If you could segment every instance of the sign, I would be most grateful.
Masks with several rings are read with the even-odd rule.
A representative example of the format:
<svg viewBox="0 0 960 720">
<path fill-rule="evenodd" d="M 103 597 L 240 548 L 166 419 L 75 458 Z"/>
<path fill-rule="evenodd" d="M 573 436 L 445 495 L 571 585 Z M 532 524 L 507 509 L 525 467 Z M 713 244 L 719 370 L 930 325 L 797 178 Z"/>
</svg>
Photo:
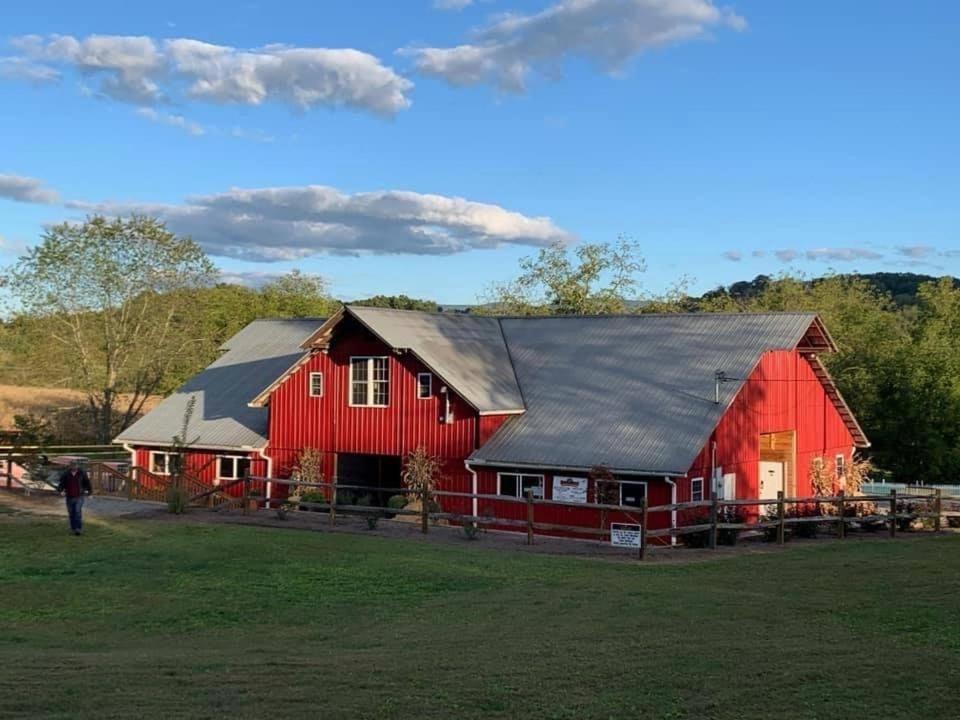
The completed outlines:
<svg viewBox="0 0 960 720">
<path fill-rule="evenodd" d="M 637 524 L 610 523 L 610 530 L 611 546 L 624 547 L 641 548 L 641 525 Z"/>
<path fill-rule="evenodd" d="M 588 483 L 587 478 L 581 477 L 554 476 L 553 481 L 553 486 L 552 499 L 560 502 L 581 503 L 587 503 L 587 491 Z"/>
</svg>

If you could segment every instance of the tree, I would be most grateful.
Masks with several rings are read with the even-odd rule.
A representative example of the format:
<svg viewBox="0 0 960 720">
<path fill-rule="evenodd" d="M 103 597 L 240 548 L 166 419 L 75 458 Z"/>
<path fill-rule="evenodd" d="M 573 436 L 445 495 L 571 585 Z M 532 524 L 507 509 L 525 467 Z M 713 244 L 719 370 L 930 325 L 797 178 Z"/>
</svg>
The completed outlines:
<svg viewBox="0 0 960 720">
<path fill-rule="evenodd" d="M 637 275 L 646 269 L 637 243 L 621 235 L 616 243 L 587 243 L 578 246 L 571 252 L 561 241 L 543 249 L 536 256 L 523 258 L 520 262 L 521 275 L 514 280 L 493 285 L 488 291 L 485 299 L 496 314 L 526 315 L 570 314 L 598 314 L 627 312 L 638 291 Z"/>
<path fill-rule="evenodd" d="M 340 304 L 331 298 L 328 292 L 327 282 L 320 276 L 304 274 L 296 270 L 265 285 L 260 291 L 261 301 L 261 317 L 291 318 L 324 317 L 334 313 Z"/>
<path fill-rule="evenodd" d="M 365 299 L 355 301 L 349 304 L 360 306 L 364 306 L 406 310 L 413 310 L 427 312 L 435 312 L 439 311 L 439 305 L 435 302 L 430 300 L 414 298 L 402 294 L 393 296 L 385 295 L 378 295 Z"/>
<path fill-rule="evenodd" d="M 160 221 L 142 216 L 110 219 L 94 215 L 81 224 L 65 223 L 51 227 L 37 244 L 10 269 L 10 292 L 19 304 L 16 312 L 44 319 L 50 340 L 37 350 L 34 360 L 60 372 L 64 384 L 85 391 L 99 442 L 107 442 L 137 417 L 147 397 L 161 389 L 170 369 L 191 355 L 198 340 L 181 326 L 193 308 L 190 292 L 210 284 L 216 276 L 213 265 L 195 241 L 170 233 Z"/>
</svg>

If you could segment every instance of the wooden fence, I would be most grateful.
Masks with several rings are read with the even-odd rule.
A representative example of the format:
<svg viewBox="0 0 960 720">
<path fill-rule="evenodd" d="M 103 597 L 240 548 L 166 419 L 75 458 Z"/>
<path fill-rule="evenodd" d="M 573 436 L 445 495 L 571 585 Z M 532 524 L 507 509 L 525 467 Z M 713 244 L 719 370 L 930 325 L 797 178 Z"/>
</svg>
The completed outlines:
<svg viewBox="0 0 960 720">
<path fill-rule="evenodd" d="M 302 509 L 327 512 L 331 523 L 335 523 L 338 513 L 385 517 L 404 515 L 418 517 L 422 533 L 428 533 L 431 522 L 445 521 L 482 528 L 507 529 L 525 532 L 528 544 L 533 544 L 537 534 L 557 533 L 602 539 L 611 537 L 611 527 L 593 527 L 535 521 L 536 506 L 566 507 L 599 511 L 602 515 L 616 512 L 630 519 L 638 526 L 640 539 L 636 554 L 642 560 L 652 539 L 668 540 L 697 533 L 707 535 L 707 547 L 716 549 L 723 533 L 763 532 L 772 535 L 778 544 L 785 544 L 789 529 L 802 525 L 829 524 L 836 528 L 836 537 L 843 539 L 853 526 L 882 525 L 892 538 L 916 520 L 928 520 L 932 531 L 941 531 L 944 517 L 960 517 L 960 497 L 944 496 L 939 489 L 929 489 L 927 494 L 902 495 L 895 489 L 888 494 L 787 497 L 781 491 L 775 499 L 712 500 L 647 506 L 645 501 L 640 507 L 592 503 L 576 503 L 538 498 L 530 490 L 523 499 L 507 496 L 433 490 L 425 498 L 420 491 L 407 488 L 392 489 L 390 494 L 405 494 L 420 504 L 418 508 L 396 508 L 338 502 L 339 491 L 371 491 L 369 486 L 339 484 L 335 482 L 306 483 L 294 480 L 249 477 L 234 482 L 242 485 L 242 506 L 245 513 L 265 509 Z M 525 519 L 447 512 L 432 508 L 433 499 L 455 498 L 520 505 L 526 509 Z M 324 502 L 269 498 L 261 491 L 267 484 L 320 491 L 326 496 Z M 658 514 L 670 514 L 690 511 L 703 517 L 700 522 L 649 530 L 649 517 Z M 753 520 L 730 521 L 730 515 L 751 515 Z"/>
</svg>

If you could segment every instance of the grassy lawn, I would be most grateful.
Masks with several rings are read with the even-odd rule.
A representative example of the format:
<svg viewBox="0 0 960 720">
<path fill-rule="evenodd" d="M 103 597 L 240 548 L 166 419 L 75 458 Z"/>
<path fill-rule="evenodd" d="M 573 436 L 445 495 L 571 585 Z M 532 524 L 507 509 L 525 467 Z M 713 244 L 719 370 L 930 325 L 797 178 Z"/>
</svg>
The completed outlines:
<svg viewBox="0 0 960 720">
<path fill-rule="evenodd" d="M 169 717 L 478 718 L 930 718 L 957 717 L 960 680 L 960 536 L 881 542 L 824 543 L 771 554 L 691 564 L 644 566 L 484 550 L 483 543 L 437 546 L 357 536 L 142 521 L 93 525 L 82 539 L 66 535 L 65 522 L 0 515 L 0 717 L 165 718 Z"/>
</svg>

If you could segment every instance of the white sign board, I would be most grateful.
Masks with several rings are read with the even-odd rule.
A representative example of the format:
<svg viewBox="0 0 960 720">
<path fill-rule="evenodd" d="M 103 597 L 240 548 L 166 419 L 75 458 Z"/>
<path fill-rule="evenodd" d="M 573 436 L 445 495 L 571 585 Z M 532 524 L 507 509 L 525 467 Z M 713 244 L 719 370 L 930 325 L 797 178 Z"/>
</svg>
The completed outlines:
<svg viewBox="0 0 960 720">
<path fill-rule="evenodd" d="M 611 523 L 610 530 L 611 545 L 619 547 L 624 547 L 641 548 L 641 525 L 637 524 L 631 524 Z"/>
<path fill-rule="evenodd" d="M 554 476 L 552 490 L 552 499 L 560 502 L 581 503 L 587 503 L 587 478 L 580 477 Z"/>
</svg>

